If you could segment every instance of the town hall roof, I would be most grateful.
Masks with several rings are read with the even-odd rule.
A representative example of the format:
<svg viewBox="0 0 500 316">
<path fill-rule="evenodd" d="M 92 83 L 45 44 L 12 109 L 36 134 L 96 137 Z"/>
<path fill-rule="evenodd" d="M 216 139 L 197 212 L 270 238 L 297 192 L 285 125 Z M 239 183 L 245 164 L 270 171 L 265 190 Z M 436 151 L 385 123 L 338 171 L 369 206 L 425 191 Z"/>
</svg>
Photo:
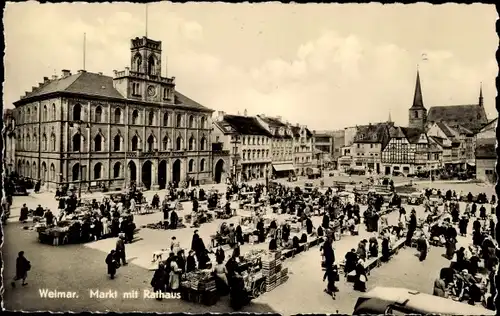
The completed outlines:
<svg viewBox="0 0 500 316">
<path fill-rule="evenodd" d="M 128 100 L 115 89 L 113 85 L 113 78 L 99 73 L 95 73 L 84 71 L 80 71 L 77 73 L 69 76 L 47 81 L 39 87 L 28 93 L 18 101 L 13 104 L 23 104 L 39 98 L 47 97 L 47 98 L 59 93 L 65 93 L 93 97 L 108 98 L 118 100 Z M 185 106 L 207 111 L 213 111 L 175 90 L 175 105 Z"/>
<path fill-rule="evenodd" d="M 383 148 L 389 142 L 390 138 L 389 131 L 389 127 L 392 125 L 388 123 L 378 123 L 374 124 L 359 126 L 358 125 L 354 142 L 357 143 L 381 143 Z"/>
</svg>

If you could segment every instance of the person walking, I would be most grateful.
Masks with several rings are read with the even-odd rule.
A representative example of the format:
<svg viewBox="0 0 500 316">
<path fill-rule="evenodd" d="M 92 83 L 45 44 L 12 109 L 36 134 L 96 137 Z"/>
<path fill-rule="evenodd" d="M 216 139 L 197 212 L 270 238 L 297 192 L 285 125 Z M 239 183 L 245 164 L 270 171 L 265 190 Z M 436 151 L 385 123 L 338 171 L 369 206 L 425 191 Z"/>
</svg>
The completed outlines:
<svg viewBox="0 0 500 316">
<path fill-rule="evenodd" d="M 25 258 L 24 253 L 24 251 L 20 251 L 18 254 L 18 258 L 16 260 L 16 274 L 11 284 L 13 288 L 14 286 L 15 288 L 17 280 L 22 280 L 22 286 L 25 286 L 29 283 L 26 283 L 27 273 L 31 269 L 31 265 L 29 261 Z"/>
<path fill-rule="evenodd" d="M 116 249 L 115 247 L 116 252 L 116 256 L 118 263 L 122 263 L 123 265 L 127 265 L 126 258 L 125 248 L 125 244 L 124 241 L 125 237 L 123 233 L 120 233 L 120 235 L 116 243 Z"/>
<path fill-rule="evenodd" d="M 107 265 L 107 273 L 110 277 L 110 279 L 114 279 L 117 269 L 119 263 L 116 260 L 116 254 L 115 250 L 111 250 L 109 254 L 107 256 L 105 260 L 105 262 Z"/>
</svg>

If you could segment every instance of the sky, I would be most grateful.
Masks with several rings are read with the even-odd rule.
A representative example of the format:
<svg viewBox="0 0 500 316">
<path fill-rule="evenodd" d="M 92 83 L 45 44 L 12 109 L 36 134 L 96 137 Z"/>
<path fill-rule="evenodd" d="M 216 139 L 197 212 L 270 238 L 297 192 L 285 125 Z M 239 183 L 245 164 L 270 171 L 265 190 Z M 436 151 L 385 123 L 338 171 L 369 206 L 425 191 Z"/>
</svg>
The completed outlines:
<svg viewBox="0 0 500 316">
<path fill-rule="evenodd" d="M 408 110 L 413 100 L 417 67 L 420 72 L 425 107 L 460 104 L 477 104 L 481 81 L 485 106 L 489 119 L 497 116 L 494 103 L 496 94 L 495 79 L 499 70 L 494 56 L 499 44 L 494 24 L 498 17 L 494 5 L 477 4 L 471 5 L 456 4 L 434 5 L 420 3 L 411 5 L 351 4 L 282 4 L 278 3 L 250 4 L 199 3 L 175 4 L 165 2 L 148 4 L 118 3 L 98 4 L 76 3 L 62 4 L 14 3 L 8 2 L 4 11 L 5 57 L 4 108 L 9 108 L 22 95 L 43 80 L 44 76 L 60 75 L 63 68 L 74 72 L 83 68 L 83 39 L 86 32 L 85 69 L 91 72 L 101 72 L 112 77 L 113 70 L 121 70 L 130 65 L 130 39 L 146 35 L 152 39 L 162 41 L 162 75 L 175 76 L 177 90 L 211 109 L 232 114 L 265 114 L 269 116 L 279 116 L 293 124 L 303 124 L 314 130 L 330 130 L 374 122 L 387 121 L 390 114 L 393 121 L 403 126 L 408 125 Z"/>
</svg>

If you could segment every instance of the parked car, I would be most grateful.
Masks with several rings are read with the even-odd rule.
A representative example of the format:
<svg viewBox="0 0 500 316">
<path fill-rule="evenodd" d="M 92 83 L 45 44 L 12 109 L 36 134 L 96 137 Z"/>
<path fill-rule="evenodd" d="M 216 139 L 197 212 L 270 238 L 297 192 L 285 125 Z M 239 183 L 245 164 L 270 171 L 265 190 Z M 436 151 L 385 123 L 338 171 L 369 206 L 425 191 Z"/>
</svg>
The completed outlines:
<svg viewBox="0 0 500 316">
<path fill-rule="evenodd" d="M 423 195 L 419 192 L 414 192 L 409 195 L 407 202 L 408 205 L 419 205 L 423 203 Z"/>
</svg>

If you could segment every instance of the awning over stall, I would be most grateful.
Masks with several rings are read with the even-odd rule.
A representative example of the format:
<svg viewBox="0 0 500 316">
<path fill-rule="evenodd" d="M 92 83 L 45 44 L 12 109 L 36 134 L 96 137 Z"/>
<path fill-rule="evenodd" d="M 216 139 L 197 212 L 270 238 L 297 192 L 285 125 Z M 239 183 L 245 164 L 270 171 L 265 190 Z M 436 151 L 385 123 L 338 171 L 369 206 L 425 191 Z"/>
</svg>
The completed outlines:
<svg viewBox="0 0 500 316">
<path fill-rule="evenodd" d="M 275 171 L 277 172 L 290 171 L 294 171 L 295 169 L 293 164 L 291 163 L 286 163 L 282 164 L 274 164 L 272 165 Z"/>
</svg>

